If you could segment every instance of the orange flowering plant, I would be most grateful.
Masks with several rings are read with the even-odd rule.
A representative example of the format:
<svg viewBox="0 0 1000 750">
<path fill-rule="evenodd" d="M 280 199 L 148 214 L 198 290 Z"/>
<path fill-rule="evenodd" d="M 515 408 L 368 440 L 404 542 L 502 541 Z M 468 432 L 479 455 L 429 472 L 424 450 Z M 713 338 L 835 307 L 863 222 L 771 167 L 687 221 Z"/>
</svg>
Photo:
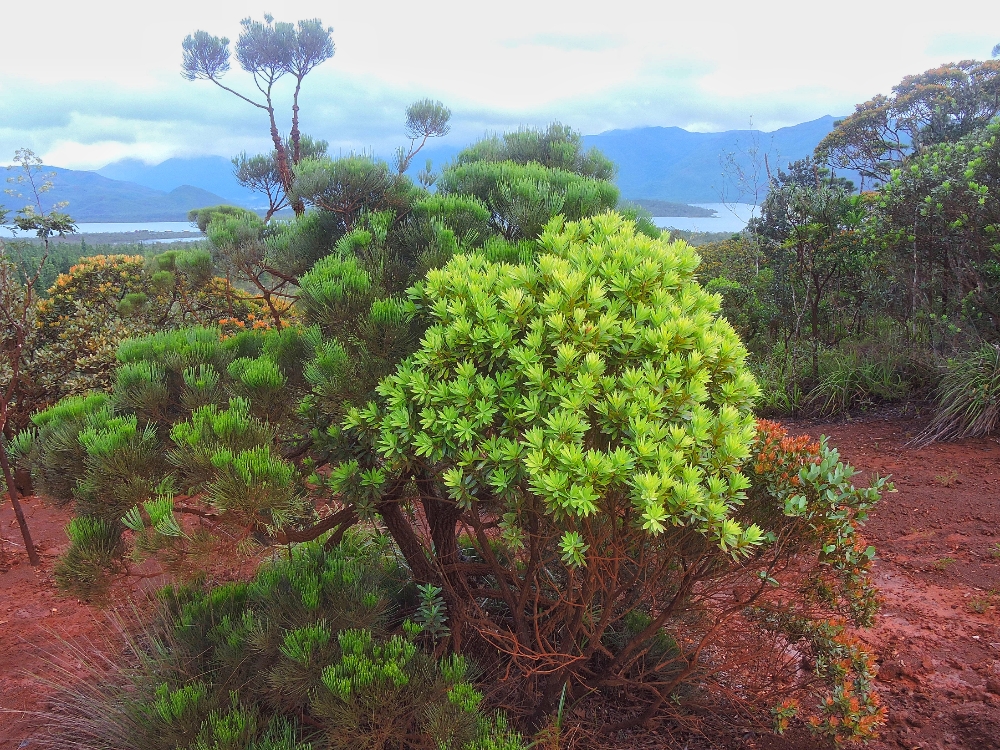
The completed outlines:
<svg viewBox="0 0 1000 750">
<path fill-rule="evenodd" d="M 773 542 L 788 545 L 790 564 L 773 573 L 783 581 L 781 596 L 761 597 L 750 610 L 751 617 L 764 628 L 778 635 L 790 653 L 809 657 L 813 665 L 813 685 L 805 694 L 813 708 L 806 717 L 806 726 L 837 743 L 871 739 L 886 717 L 873 684 L 876 670 L 873 656 L 851 632 L 852 628 L 872 626 L 879 601 L 869 573 L 875 549 L 864 543 L 861 531 L 869 510 L 884 492 L 894 490 L 885 478 L 875 477 L 867 487 L 857 488 L 850 482 L 857 471 L 839 460 L 839 453 L 822 438 L 817 442 L 806 436 L 790 436 L 778 423 L 760 420 L 752 465 L 751 501 L 746 506 L 783 517 Z M 800 710 L 800 701 L 790 697 L 772 709 L 775 730 L 781 733 Z"/>
</svg>

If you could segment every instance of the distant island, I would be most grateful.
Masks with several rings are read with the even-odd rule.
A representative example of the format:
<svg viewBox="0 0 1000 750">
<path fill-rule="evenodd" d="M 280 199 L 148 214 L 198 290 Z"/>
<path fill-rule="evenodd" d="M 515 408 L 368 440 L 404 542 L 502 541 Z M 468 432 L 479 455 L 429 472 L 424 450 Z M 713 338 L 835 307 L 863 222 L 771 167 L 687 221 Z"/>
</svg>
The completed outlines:
<svg viewBox="0 0 1000 750">
<path fill-rule="evenodd" d="M 636 205 L 648 211 L 655 217 L 676 217 L 709 218 L 717 216 L 716 210 L 688 204 L 654 199 L 634 199 L 627 202 Z"/>
</svg>

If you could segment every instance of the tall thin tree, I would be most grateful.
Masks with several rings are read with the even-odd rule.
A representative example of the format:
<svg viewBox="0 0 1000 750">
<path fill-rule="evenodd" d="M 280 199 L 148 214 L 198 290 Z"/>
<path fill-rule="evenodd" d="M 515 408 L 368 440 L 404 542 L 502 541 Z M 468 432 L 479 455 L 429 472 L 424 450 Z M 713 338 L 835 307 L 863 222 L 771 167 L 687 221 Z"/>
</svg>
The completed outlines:
<svg viewBox="0 0 1000 750">
<path fill-rule="evenodd" d="M 188 80 L 207 80 L 268 114 L 277 170 L 286 193 L 290 193 L 293 179 L 293 166 L 299 162 L 302 154 L 299 124 L 299 98 L 303 80 L 311 71 L 334 55 L 335 46 L 332 40 L 332 27 L 324 27 L 319 19 L 301 20 L 297 24 L 274 22 L 273 16 L 265 15 L 263 23 L 247 17 L 241 21 L 242 30 L 236 42 L 235 53 L 240 67 L 250 75 L 262 99 L 246 95 L 224 84 L 221 79 L 230 69 L 230 40 L 225 37 L 217 37 L 200 30 L 183 40 L 182 76 Z M 295 79 L 288 147 L 279 129 L 275 100 L 275 86 L 286 74 Z M 297 214 L 304 213 L 304 204 L 293 200 L 292 205 Z"/>
</svg>

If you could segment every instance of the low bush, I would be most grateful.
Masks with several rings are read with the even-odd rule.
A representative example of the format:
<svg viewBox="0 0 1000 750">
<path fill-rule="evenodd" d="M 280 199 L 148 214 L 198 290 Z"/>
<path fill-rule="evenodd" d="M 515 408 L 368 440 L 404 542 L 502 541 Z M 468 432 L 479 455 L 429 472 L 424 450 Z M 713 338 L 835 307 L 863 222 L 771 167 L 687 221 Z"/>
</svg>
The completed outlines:
<svg viewBox="0 0 1000 750">
<path fill-rule="evenodd" d="M 784 619 L 762 619 L 760 627 L 791 631 L 845 611 L 857 624 L 870 624 L 874 605 L 864 570 L 873 551 L 857 552 L 857 531 L 883 483 L 857 490 L 835 452 L 823 444 L 807 457 L 792 453 L 783 472 L 746 472 L 772 439 L 758 435 L 750 408 L 758 391 L 733 328 L 717 315 L 720 301 L 693 280 L 698 258 L 686 244 L 648 238 L 618 216 L 604 215 L 576 223 L 554 220 L 539 240 L 539 254 L 530 264 L 494 264 L 481 255 L 458 256 L 414 290 L 413 300 L 433 320 L 420 349 L 379 386 L 381 401 L 351 412 L 345 423 L 376 455 L 341 464 L 331 473 L 331 484 L 362 517 L 377 514 L 394 537 L 417 579 L 443 587 L 454 649 L 488 647 L 500 655 L 515 692 L 508 701 L 536 721 L 554 710 L 561 695 L 574 702 L 592 693 L 618 704 L 622 728 L 683 703 L 683 693 L 726 667 L 704 665 L 705 651 L 719 649 L 722 631 L 754 652 L 766 638 L 759 628 L 737 626 L 747 608 L 784 610 Z M 468 540 L 459 547 L 456 528 L 468 529 Z M 816 589 L 825 596 L 823 606 L 812 605 Z M 747 592 L 735 602 L 725 592 Z"/>
<path fill-rule="evenodd" d="M 71 546 L 59 566 L 59 585 L 85 598 L 99 596 L 109 581 L 107 573 L 127 570 L 129 549 L 138 560 L 152 552 L 167 552 L 163 561 L 181 573 L 185 548 L 201 549 L 222 524 L 235 544 L 309 514 L 299 498 L 301 478 L 279 452 L 277 430 L 266 419 L 282 420 L 290 408 L 281 347 L 299 336 L 295 331 L 246 331 L 227 338 L 216 328 L 192 328 L 123 341 L 118 350 L 119 365 L 110 393 L 68 398 L 32 417 L 33 429 L 22 434 L 38 491 L 58 503 L 74 502 L 80 527 L 69 531 Z M 174 500 L 178 488 L 205 501 L 198 528 L 185 530 L 177 518 Z M 233 394 L 225 407 L 218 406 L 223 391 Z M 100 528 L 99 538 L 87 531 Z M 254 402 L 237 394 L 252 394 Z M 131 541 L 122 536 L 131 529 Z"/>
<path fill-rule="evenodd" d="M 152 624 L 130 643 L 130 660 L 99 681 L 73 686 L 56 697 L 45 744 L 54 749 L 142 750 L 394 750 L 401 747 L 431 750 L 520 750 L 526 746 L 501 715 L 488 713 L 474 684 L 475 668 L 462 656 L 435 658 L 422 646 L 423 628 L 409 620 L 401 620 L 399 604 L 407 576 L 398 568 L 386 538 L 357 530 L 329 550 L 315 544 L 298 545 L 286 556 L 265 564 L 252 581 L 210 587 L 167 588 L 160 593 L 158 612 Z"/>
<path fill-rule="evenodd" d="M 910 392 L 909 383 L 905 380 L 907 360 L 897 356 L 887 355 L 880 356 L 867 352 L 855 352 L 847 350 L 829 352 L 822 358 L 820 379 L 806 395 L 804 401 L 805 409 L 810 413 L 826 416 L 830 416 L 901 400 Z"/>
</svg>

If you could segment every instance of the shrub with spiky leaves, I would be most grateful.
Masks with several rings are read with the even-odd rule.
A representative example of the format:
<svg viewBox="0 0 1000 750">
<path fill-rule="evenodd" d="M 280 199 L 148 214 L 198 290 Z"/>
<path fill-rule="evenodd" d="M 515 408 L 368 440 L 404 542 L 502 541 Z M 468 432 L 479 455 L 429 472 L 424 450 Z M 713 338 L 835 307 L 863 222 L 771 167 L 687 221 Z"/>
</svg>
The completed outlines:
<svg viewBox="0 0 1000 750">
<path fill-rule="evenodd" d="M 82 748 L 139 747 L 150 750 L 247 750 L 295 750 L 345 748 L 388 750 L 405 747 L 451 750 L 521 750 L 525 746 L 501 717 L 486 714 L 466 660 L 460 656 L 436 660 L 412 641 L 413 627 L 400 634 L 390 629 L 390 605 L 400 601 L 406 575 L 398 567 L 387 540 L 367 532 L 353 532 L 329 551 L 316 544 L 297 545 L 288 556 L 265 564 L 252 581 L 211 588 L 168 589 L 161 593 L 159 613 L 145 634 L 133 642 L 132 662 L 87 690 L 72 689 L 56 699 L 49 746 Z"/>
<path fill-rule="evenodd" d="M 34 481 L 37 491 L 60 504 L 71 502 L 76 481 L 84 472 L 84 453 L 78 438 L 88 416 L 101 410 L 109 402 L 106 395 L 98 393 L 87 396 L 72 396 L 63 399 L 57 404 L 32 416 L 32 429 L 37 431 L 29 456 Z"/>
<path fill-rule="evenodd" d="M 365 485 L 380 477 L 384 488 L 415 477 L 435 546 L 408 560 L 417 575 L 443 584 L 452 607 L 462 607 L 484 635 L 494 626 L 498 606 L 508 624 L 486 637 L 526 662 L 523 669 L 554 674 L 543 693 L 591 670 L 617 680 L 635 664 L 630 657 L 676 613 L 665 603 L 692 585 L 700 565 L 745 557 L 764 541 L 760 527 L 740 524 L 734 515 L 749 484 L 740 471 L 755 431 L 750 408 L 757 387 L 744 365 L 745 352 L 730 326 L 716 315 L 720 301 L 693 281 L 698 257 L 684 243 L 669 243 L 636 234 L 631 224 L 612 214 L 577 223 L 552 222 L 540 240 L 538 257 L 529 265 L 494 264 L 481 255 L 459 256 L 412 291 L 413 300 L 432 320 L 420 350 L 379 387 L 384 402 L 350 414 L 348 425 L 366 430 L 381 461 L 377 477 L 357 463 L 343 465 L 332 478 L 347 496 L 357 496 L 359 510 L 379 511 L 405 553 L 422 544 L 402 522 L 396 502 L 362 497 Z M 603 636 L 636 607 L 653 607 L 655 619 L 618 662 L 599 647 Z M 460 516 L 475 532 L 475 563 L 460 563 L 455 525 Z M 467 578 L 474 568 L 491 576 L 489 606 L 477 603 Z M 511 558 L 503 565 L 486 541 L 496 525 L 509 541 Z M 452 612 L 452 637 L 461 637 L 461 619 Z M 635 569 L 621 570 L 622 557 L 638 561 Z M 580 605 L 593 613 L 580 620 Z"/>
<path fill-rule="evenodd" d="M 263 311 L 260 304 L 213 273 L 210 254 L 201 249 L 186 251 L 173 250 L 151 257 L 119 255 L 84 257 L 67 273 L 60 275 L 38 306 L 38 340 L 29 370 L 33 394 L 28 409 L 44 408 L 66 395 L 83 394 L 90 390 L 110 390 L 114 383 L 117 345 L 125 338 L 192 325 L 213 325 L 224 317 L 241 321 L 252 320 Z"/>
<path fill-rule="evenodd" d="M 72 397 L 37 415 L 30 459 L 40 491 L 62 503 L 72 499 L 80 516 L 100 523 L 116 540 L 110 548 L 98 539 L 91 554 L 86 548 L 94 535 L 71 535 L 71 547 L 59 578 L 61 585 L 73 589 L 74 560 L 87 560 L 77 593 L 88 596 L 99 593 L 95 561 L 103 561 L 108 572 L 123 569 L 123 561 L 113 559 L 129 548 L 121 534 L 128 528 L 134 533 L 134 551 L 141 557 L 150 552 L 167 551 L 170 565 L 181 560 L 185 549 L 211 539 L 211 528 L 201 524 L 195 539 L 184 532 L 173 507 L 176 488 L 196 494 L 202 519 L 230 527 L 230 535 L 240 539 L 316 517 L 300 498 L 301 474 L 282 454 L 276 428 L 266 421 L 286 419 L 292 401 L 283 367 L 289 359 L 298 362 L 310 348 L 295 331 L 246 332 L 224 339 L 218 329 L 197 328 L 166 332 L 123 342 L 119 349 L 120 366 L 110 396 Z M 231 393 L 227 406 L 216 404 Z"/>
<path fill-rule="evenodd" d="M 596 148 L 584 149 L 580 133 L 565 125 L 557 122 L 551 124 L 544 130 L 532 128 L 522 128 L 516 131 L 486 138 L 460 152 L 455 159 L 459 165 L 481 161 L 501 162 L 510 161 L 519 164 L 537 163 L 547 167 L 561 169 L 599 180 L 613 180 L 617 166 Z"/>
<path fill-rule="evenodd" d="M 609 182 L 584 176 L 557 168 L 549 168 L 535 162 L 520 164 L 510 161 L 472 161 L 452 167 L 442 174 L 438 182 L 438 191 L 446 195 L 456 194 L 475 196 L 490 212 L 489 229 L 509 240 L 534 239 L 554 215 L 561 214 L 573 220 L 614 208 L 618 201 L 618 190 Z"/>
<path fill-rule="evenodd" d="M 720 299 L 700 288 L 693 276 L 699 259 L 687 244 L 647 237 L 618 215 L 610 214 L 575 223 L 553 220 L 539 240 L 537 257 L 529 264 L 492 263 L 481 254 L 459 255 L 412 290 L 413 303 L 432 320 L 418 351 L 378 388 L 382 400 L 352 411 L 344 423 L 370 445 L 377 462 L 349 461 L 335 469 L 330 480 L 362 514 L 379 514 L 418 578 L 441 587 L 448 608 L 451 645 L 461 649 L 468 638 L 483 638 L 510 659 L 507 668 L 520 670 L 529 710 L 550 710 L 566 685 L 571 697 L 595 690 L 638 702 L 634 721 L 665 704 L 698 672 L 699 655 L 717 632 L 718 623 L 739 612 L 718 593 L 747 585 L 754 600 L 771 585 L 773 569 L 794 553 L 810 559 L 827 543 L 773 492 L 756 492 L 745 470 L 758 436 L 751 408 L 758 389 L 745 364 L 746 352 L 729 324 L 718 316 Z M 416 534 L 401 487 L 412 481 L 430 537 Z M 817 527 L 840 511 L 820 503 L 811 522 Z M 458 529 L 472 531 L 459 548 Z"/>
</svg>

